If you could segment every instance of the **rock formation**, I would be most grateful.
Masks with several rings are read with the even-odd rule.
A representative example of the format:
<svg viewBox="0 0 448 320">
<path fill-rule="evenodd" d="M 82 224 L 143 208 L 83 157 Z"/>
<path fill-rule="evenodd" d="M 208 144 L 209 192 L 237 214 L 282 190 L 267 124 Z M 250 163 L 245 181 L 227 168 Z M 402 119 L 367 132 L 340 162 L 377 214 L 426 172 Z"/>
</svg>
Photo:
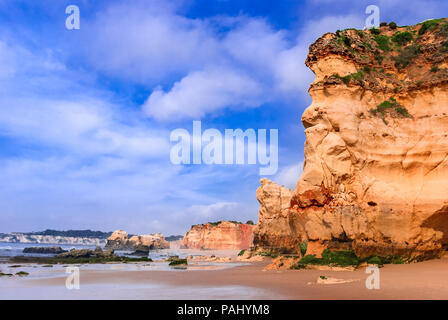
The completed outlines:
<svg viewBox="0 0 448 320">
<path fill-rule="evenodd" d="M 23 253 L 38 254 L 60 254 L 68 251 L 62 249 L 61 247 L 56 246 L 54 247 L 27 247 L 23 249 Z"/>
<path fill-rule="evenodd" d="M 162 234 L 137 235 L 130 237 L 127 232 L 121 230 L 117 230 L 108 238 L 106 244 L 106 248 L 109 248 L 117 250 L 134 250 L 138 253 L 147 252 L 153 249 L 166 249 L 170 247 L 169 243 L 165 240 Z"/>
<path fill-rule="evenodd" d="M 69 251 L 56 255 L 56 258 L 64 259 L 67 258 L 77 259 L 86 258 L 114 258 L 119 257 L 114 255 L 114 250 L 112 249 L 102 250 L 101 247 L 96 247 L 95 250 L 85 249 L 73 249 Z"/>
<path fill-rule="evenodd" d="M 251 248 L 253 237 L 254 225 L 225 221 L 220 222 L 195 225 L 192 226 L 183 239 L 183 247 L 193 249 L 226 249 L 239 250 Z"/>
<path fill-rule="evenodd" d="M 301 242 L 308 242 L 308 252 L 320 253 L 324 248 L 345 248 L 354 250 L 358 256 L 380 255 L 385 256 L 401 256 L 411 260 L 420 260 L 439 256 L 448 244 L 448 87 L 448 19 L 429 20 L 412 27 L 385 27 L 364 31 L 351 29 L 326 34 L 312 44 L 305 64 L 317 75 L 309 90 L 313 102 L 305 111 L 302 117 L 306 137 L 303 173 L 293 192 L 263 178 L 257 194 L 260 204 L 259 223 L 255 229 L 254 246 L 280 252 L 298 253 Z"/>
</svg>

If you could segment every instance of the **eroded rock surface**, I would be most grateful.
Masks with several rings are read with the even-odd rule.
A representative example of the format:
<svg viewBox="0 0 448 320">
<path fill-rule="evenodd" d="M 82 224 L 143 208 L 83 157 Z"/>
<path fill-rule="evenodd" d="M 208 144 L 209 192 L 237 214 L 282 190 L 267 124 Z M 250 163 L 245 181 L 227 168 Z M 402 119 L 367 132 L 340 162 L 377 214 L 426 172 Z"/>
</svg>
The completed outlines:
<svg viewBox="0 0 448 320">
<path fill-rule="evenodd" d="M 134 250 L 141 253 L 141 252 L 148 251 L 154 249 L 166 249 L 170 247 L 169 243 L 165 240 L 162 234 L 137 235 L 135 236 L 129 237 L 128 233 L 122 230 L 117 230 L 108 238 L 106 244 L 106 248 L 109 248 L 117 250 Z"/>
<path fill-rule="evenodd" d="M 377 35 L 369 31 L 349 30 L 325 34 L 311 46 L 306 64 L 317 76 L 309 91 L 313 101 L 302 116 L 306 137 L 303 173 L 293 192 L 264 178 L 256 194 L 260 203 L 260 219 L 255 232 L 254 243 L 256 247 L 285 252 L 298 252 L 300 243 L 305 241 L 318 251 L 328 248 L 352 248 L 358 256 L 381 255 L 396 255 L 418 260 L 440 256 L 448 244 L 448 20 L 442 19 L 410 27 L 394 29 L 382 27 Z"/>
</svg>

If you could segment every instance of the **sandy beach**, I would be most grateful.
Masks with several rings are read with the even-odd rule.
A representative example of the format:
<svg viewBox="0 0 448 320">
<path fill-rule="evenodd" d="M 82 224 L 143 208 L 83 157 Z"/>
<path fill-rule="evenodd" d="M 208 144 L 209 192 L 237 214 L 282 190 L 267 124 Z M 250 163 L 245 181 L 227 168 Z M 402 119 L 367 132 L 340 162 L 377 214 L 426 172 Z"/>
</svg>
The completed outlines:
<svg viewBox="0 0 448 320">
<path fill-rule="evenodd" d="M 67 276 L 59 270 L 46 270 L 42 267 L 34 268 L 39 275 L 34 277 L 0 277 L 0 299 L 300 299 L 448 299 L 448 258 L 441 259 L 406 265 L 387 265 L 380 269 L 380 290 L 366 289 L 366 280 L 368 276 L 364 268 L 352 271 L 293 270 L 279 271 L 262 271 L 268 262 L 260 262 L 232 264 L 218 268 L 199 268 L 195 270 L 178 270 L 172 271 L 162 270 L 152 267 L 145 268 L 140 266 L 81 266 L 80 283 L 80 290 L 68 290 L 65 285 Z M 350 282 L 335 284 L 319 284 L 318 279 L 322 276 Z"/>
</svg>

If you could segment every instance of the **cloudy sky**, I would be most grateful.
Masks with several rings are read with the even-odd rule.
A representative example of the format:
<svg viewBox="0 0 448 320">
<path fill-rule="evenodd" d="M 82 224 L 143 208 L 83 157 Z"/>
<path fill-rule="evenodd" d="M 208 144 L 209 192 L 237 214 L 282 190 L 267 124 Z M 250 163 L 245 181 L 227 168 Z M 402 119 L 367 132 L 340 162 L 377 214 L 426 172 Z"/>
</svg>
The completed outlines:
<svg viewBox="0 0 448 320">
<path fill-rule="evenodd" d="M 393 0 L 364 1 L 330 0 L 140 0 L 38 0 L 0 0 L 0 232 L 52 229 L 91 229 L 109 231 L 121 228 L 133 233 L 183 234 L 193 224 L 226 219 L 245 221 L 258 219 L 256 192 L 260 178 L 259 165 L 173 165 L 170 161 L 170 132 L 179 127 L 191 132 L 193 120 L 201 120 L 203 129 L 214 128 L 222 132 L 226 129 L 279 129 L 279 171 L 268 178 L 293 188 L 302 167 L 304 136 L 299 116 L 311 102 L 307 90 L 314 76 L 304 65 L 308 46 L 325 32 L 351 27 L 363 28 L 367 17 L 365 10 L 369 4 L 379 5 L 382 21 L 395 21 L 400 25 L 410 25 L 427 19 L 448 16 L 447 1 Z M 65 26 L 67 5 L 77 5 L 80 10 L 80 30 L 68 30 Z"/>
</svg>

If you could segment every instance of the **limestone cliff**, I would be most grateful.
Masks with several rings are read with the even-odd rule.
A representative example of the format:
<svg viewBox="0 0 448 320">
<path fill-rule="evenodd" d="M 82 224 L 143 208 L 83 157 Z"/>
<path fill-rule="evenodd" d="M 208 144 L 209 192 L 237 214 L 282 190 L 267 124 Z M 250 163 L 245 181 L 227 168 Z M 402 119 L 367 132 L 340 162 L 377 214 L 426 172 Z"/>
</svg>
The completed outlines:
<svg viewBox="0 0 448 320">
<path fill-rule="evenodd" d="M 302 117 L 306 137 L 303 173 L 293 191 L 280 187 L 268 180 L 262 180 L 257 196 L 260 203 L 260 218 L 255 232 L 254 245 L 259 248 L 269 248 L 275 251 L 298 252 L 300 243 L 305 241 L 315 248 L 352 248 L 359 256 L 378 255 L 399 255 L 414 261 L 439 256 L 448 244 L 448 71 L 448 19 L 430 20 L 412 27 L 385 27 L 364 31 L 352 29 L 325 34 L 310 47 L 306 65 L 317 75 L 309 90 L 313 102 L 305 111 Z"/>
<path fill-rule="evenodd" d="M 251 247 L 253 238 L 253 225 L 238 223 L 227 221 L 222 221 L 217 223 L 210 223 L 197 225 L 193 225 L 191 229 L 186 234 L 183 240 L 183 247 L 193 249 L 229 249 L 236 250 L 248 249 Z"/>
<path fill-rule="evenodd" d="M 166 249 L 170 247 L 169 243 L 165 240 L 162 234 L 138 235 L 130 237 L 127 232 L 121 230 L 117 230 L 106 240 L 106 248 L 109 248 L 117 250 L 136 250 L 145 251 L 153 249 Z"/>
</svg>

